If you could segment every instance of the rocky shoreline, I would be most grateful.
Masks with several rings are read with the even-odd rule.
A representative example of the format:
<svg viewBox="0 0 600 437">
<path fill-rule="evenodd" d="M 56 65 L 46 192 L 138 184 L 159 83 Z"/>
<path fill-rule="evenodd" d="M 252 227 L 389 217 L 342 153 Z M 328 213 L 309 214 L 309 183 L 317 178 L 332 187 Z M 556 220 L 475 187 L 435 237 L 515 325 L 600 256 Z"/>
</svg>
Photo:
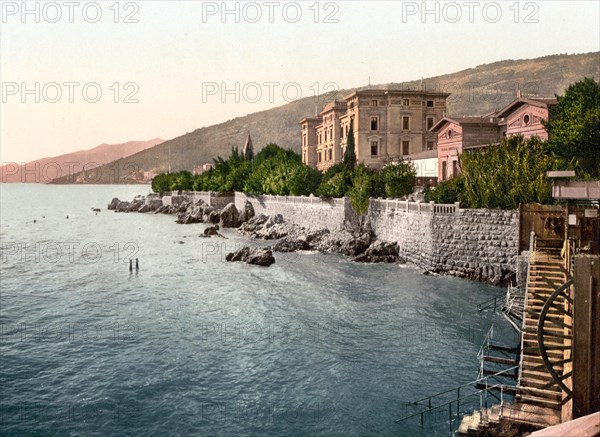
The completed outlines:
<svg viewBox="0 0 600 437">
<path fill-rule="evenodd" d="M 405 264 L 407 261 L 400 257 L 397 243 L 378 240 L 372 230 L 356 228 L 330 231 L 329 229 L 308 230 L 295 224 L 286 222 L 281 214 L 268 216 L 263 214 L 256 215 L 252 204 L 246 201 L 241 211 L 231 202 L 219 211 L 200 199 L 194 200 L 181 196 L 178 202 L 166 205 L 157 193 L 146 196 L 137 196 L 131 201 L 122 201 L 114 197 L 108 206 L 109 210 L 128 213 L 132 212 L 177 215 L 176 224 L 207 223 L 211 225 L 199 236 L 208 238 L 217 237 L 226 238 L 217 231 L 222 228 L 237 228 L 239 233 L 251 239 L 276 240 L 268 249 L 256 249 L 245 247 L 226 256 L 227 261 L 241 261 L 251 264 L 267 266 L 275 262 L 271 252 L 319 251 L 325 253 L 337 253 L 350 257 L 354 262 L 369 263 L 390 263 Z"/>
</svg>

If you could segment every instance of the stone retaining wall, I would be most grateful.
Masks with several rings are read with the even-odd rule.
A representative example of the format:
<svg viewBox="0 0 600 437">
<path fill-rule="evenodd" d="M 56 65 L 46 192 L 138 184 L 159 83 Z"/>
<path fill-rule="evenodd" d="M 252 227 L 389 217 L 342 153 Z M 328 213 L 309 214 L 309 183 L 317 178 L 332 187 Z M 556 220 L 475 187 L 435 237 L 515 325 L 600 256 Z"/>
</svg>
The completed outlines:
<svg viewBox="0 0 600 437">
<path fill-rule="evenodd" d="M 460 209 L 458 204 L 443 205 L 427 203 L 380 199 L 371 199 L 367 219 L 379 240 L 398 242 L 402 257 L 424 269 L 439 273 L 494 283 L 498 283 L 518 272 L 518 235 L 519 219 L 517 211 Z M 228 202 L 234 202 L 239 211 L 243 208 L 246 201 L 252 203 L 256 214 L 274 215 L 281 214 L 286 221 L 313 230 L 325 228 L 332 230 L 342 229 L 349 224 L 358 224 L 358 218 L 351 206 L 348 198 L 338 199 L 322 199 L 317 197 L 293 196 L 248 195 L 243 193 L 196 193 L 186 192 L 162 197 L 164 205 L 177 204 L 185 196 L 203 200 L 216 208 L 223 208 Z"/>
<path fill-rule="evenodd" d="M 505 280 L 512 273 L 517 273 L 518 235 L 518 211 L 511 211 L 476 209 L 461 209 L 454 205 L 437 205 L 427 204 L 416 206 L 397 201 L 372 200 L 368 214 L 371 225 L 378 238 L 387 241 L 398 241 L 401 255 L 422 268 L 440 273 L 495 283 Z"/>
<path fill-rule="evenodd" d="M 252 196 L 235 192 L 235 204 L 239 211 L 243 208 L 247 200 L 253 205 L 256 215 L 261 213 L 266 215 L 281 214 L 285 220 L 303 227 L 314 230 L 325 228 L 334 230 L 343 228 L 346 222 L 357 222 L 357 218 L 351 207 L 348 199 L 322 199 L 318 197 L 300 196 L 276 196 L 266 195 Z"/>
</svg>

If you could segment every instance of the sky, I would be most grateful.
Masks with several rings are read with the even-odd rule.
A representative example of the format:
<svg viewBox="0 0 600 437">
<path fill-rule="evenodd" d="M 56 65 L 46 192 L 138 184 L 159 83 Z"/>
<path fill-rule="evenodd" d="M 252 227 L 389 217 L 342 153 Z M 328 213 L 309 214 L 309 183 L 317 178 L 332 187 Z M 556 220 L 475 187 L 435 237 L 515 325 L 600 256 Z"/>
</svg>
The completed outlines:
<svg viewBox="0 0 600 437">
<path fill-rule="evenodd" d="M 102 145 L 157 138 L 170 139 L 191 131 L 327 91 L 381 83 L 408 81 L 446 74 L 506 59 L 525 59 L 561 53 L 583 53 L 600 51 L 600 1 L 372 1 L 244 2 L 156 1 L 102 2 L 72 1 L 42 2 L 0 1 L 0 161 L 20 163 Z"/>
</svg>

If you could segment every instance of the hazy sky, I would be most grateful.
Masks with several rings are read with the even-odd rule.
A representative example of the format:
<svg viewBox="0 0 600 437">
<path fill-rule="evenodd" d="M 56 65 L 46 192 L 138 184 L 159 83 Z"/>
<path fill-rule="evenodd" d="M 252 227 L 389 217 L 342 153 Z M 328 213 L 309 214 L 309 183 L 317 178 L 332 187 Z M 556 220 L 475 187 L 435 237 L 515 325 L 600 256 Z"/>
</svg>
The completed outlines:
<svg viewBox="0 0 600 437">
<path fill-rule="evenodd" d="M 26 2 L 1 2 L 0 41 L 0 79 L 2 86 L 0 153 L 1 162 L 22 162 L 105 144 L 159 137 L 169 139 L 206 126 L 286 103 L 299 97 L 310 96 L 329 87 L 349 88 L 374 83 L 399 82 L 445 74 L 500 60 L 530 58 L 559 53 L 582 53 L 600 50 L 599 1 L 507 1 L 407 2 L 403 1 L 373 2 L 286 2 L 155 2 Z"/>
</svg>

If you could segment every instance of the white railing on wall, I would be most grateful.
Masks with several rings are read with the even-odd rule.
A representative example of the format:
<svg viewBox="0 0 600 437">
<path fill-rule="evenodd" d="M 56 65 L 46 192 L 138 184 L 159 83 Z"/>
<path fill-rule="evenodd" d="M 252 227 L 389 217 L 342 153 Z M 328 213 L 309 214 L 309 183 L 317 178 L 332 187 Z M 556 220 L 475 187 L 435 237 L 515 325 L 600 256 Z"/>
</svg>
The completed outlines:
<svg viewBox="0 0 600 437">
<path fill-rule="evenodd" d="M 370 199 L 370 206 L 371 210 L 385 211 L 402 213 L 403 212 L 423 213 L 446 214 L 457 214 L 460 210 L 459 203 L 449 204 L 436 204 L 432 202 L 427 203 L 418 201 L 416 202 L 405 201 L 396 199 L 384 199 L 378 198 L 376 199 Z"/>
<path fill-rule="evenodd" d="M 327 199 L 323 199 L 319 197 L 309 196 L 290 196 L 268 195 L 258 195 L 254 196 L 242 194 L 244 197 L 251 199 L 255 199 L 260 202 L 266 201 L 270 203 L 293 204 L 303 205 L 306 204 L 317 205 L 326 204 L 330 206 L 344 206 L 346 200 L 342 198 Z M 240 195 L 242 193 L 236 193 L 236 195 Z"/>
<path fill-rule="evenodd" d="M 348 198 L 333 198 L 325 199 L 313 196 L 290 196 L 268 195 L 249 195 L 242 193 L 223 194 L 212 192 L 181 191 L 180 194 L 192 196 L 196 198 L 206 198 L 210 201 L 212 197 L 218 198 L 240 196 L 244 198 L 253 199 L 262 202 L 298 205 L 326 205 L 336 207 L 342 207 L 349 203 Z M 407 212 L 414 213 L 444 214 L 448 215 L 457 214 L 460 210 L 459 203 L 449 204 L 436 204 L 433 202 L 413 202 L 406 200 L 392 199 L 370 198 L 370 209 L 379 211 L 403 213 Z M 167 194 L 178 194 L 177 192 Z"/>
</svg>

